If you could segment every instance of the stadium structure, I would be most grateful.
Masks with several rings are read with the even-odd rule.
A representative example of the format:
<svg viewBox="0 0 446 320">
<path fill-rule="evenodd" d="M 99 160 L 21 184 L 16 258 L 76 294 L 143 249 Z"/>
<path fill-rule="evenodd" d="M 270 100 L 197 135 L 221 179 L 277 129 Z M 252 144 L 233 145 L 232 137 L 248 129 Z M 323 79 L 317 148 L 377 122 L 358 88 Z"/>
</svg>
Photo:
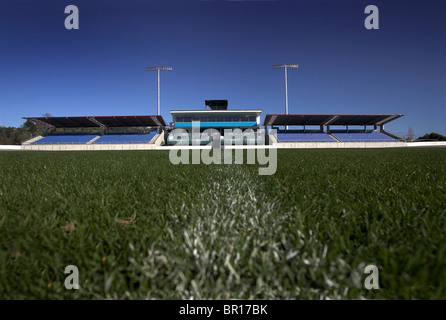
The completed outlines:
<svg viewBox="0 0 446 320">
<path fill-rule="evenodd" d="M 347 114 L 267 114 L 262 125 L 260 121 L 261 109 L 251 109 L 229 110 L 227 100 L 205 100 L 205 108 L 200 110 L 171 110 L 172 121 L 168 126 L 161 115 L 119 116 L 45 117 L 25 117 L 23 118 L 46 128 L 47 134 L 36 137 L 23 143 L 22 149 L 27 150 L 160 150 L 175 146 L 187 147 L 192 146 L 210 147 L 214 136 L 221 136 L 221 144 L 244 146 L 264 144 L 279 148 L 371 148 L 400 147 L 408 145 L 405 141 L 389 132 L 385 131 L 385 125 L 403 116 L 402 114 L 357 115 Z M 224 137 L 226 129 L 237 129 L 242 132 L 249 132 L 253 135 L 244 135 L 239 139 L 233 138 L 225 143 Z M 268 133 L 266 141 L 259 142 L 258 137 L 262 130 Z M 175 135 L 176 129 L 181 129 L 182 135 Z M 194 135 L 194 129 L 199 131 L 200 135 Z"/>
<path fill-rule="evenodd" d="M 25 117 L 23 118 L 36 124 L 44 126 L 47 130 L 45 135 L 36 137 L 27 141 L 22 144 L 23 150 L 144 150 L 153 149 L 163 143 L 166 124 L 162 116 L 152 115 L 144 115 L 140 116 L 94 116 L 72 117 Z"/>
<path fill-rule="evenodd" d="M 228 110 L 228 100 L 205 100 L 205 110 L 174 110 L 170 111 L 173 121 L 168 131 L 166 142 L 167 145 L 207 145 L 213 141 L 213 136 L 221 137 L 220 144 L 225 144 L 225 130 L 234 130 L 239 129 L 239 133 L 245 132 L 245 135 L 238 138 L 231 137 L 230 145 L 254 145 L 259 142 L 255 135 L 260 128 L 260 115 L 263 110 Z M 187 142 L 180 141 L 179 137 L 183 140 L 184 135 L 169 134 L 173 129 L 182 129 L 186 134 Z M 198 134 L 194 136 L 194 128 Z"/>
<path fill-rule="evenodd" d="M 270 136 L 270 144 L 276 145 L 280 148 L 372 148 L 397 147 L 406 146 L 407 144 L 403 139 L 389 132 L 385 131 L 386 124 L 403 116 L 402 114 L 381 114 L 377 115 L 371 114 L 360 115 L 346 114 L 268 114 L 265 118 L 263 125 L 269 133 L 268 127 L 276 129 L 276 133 Z"/>
</svg>

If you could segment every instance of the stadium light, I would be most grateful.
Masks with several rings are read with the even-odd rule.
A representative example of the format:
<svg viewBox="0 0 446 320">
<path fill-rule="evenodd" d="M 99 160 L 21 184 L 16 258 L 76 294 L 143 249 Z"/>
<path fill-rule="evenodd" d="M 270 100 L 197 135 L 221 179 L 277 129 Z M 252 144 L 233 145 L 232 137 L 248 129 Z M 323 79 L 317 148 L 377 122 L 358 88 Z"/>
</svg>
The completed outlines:
<svg viewBox="0 0 446 320">
<path fill-rule="evenodd" d="M 157 115 L 160 115 L 160 71 L 172 71 L 172 67 L 168 66 L 152 66 L 150 67 L 146 67 L 146 71 L 157 71 L 158 73 L 158 85 L 157 102 Z"/>
<path fill-rule="evenodd" d="M 277 69 L 284 68 L 285 70 L 285 92 L 286 96 L 285 105 L 285 113 L 288 114 L 288 94 L 287 75 L 287 69 L 289 68 L 293 68 L 297 69 L 299 65 L 295 64 L 276 64 L 272 66 L 273 69 Z"/>
</svg>

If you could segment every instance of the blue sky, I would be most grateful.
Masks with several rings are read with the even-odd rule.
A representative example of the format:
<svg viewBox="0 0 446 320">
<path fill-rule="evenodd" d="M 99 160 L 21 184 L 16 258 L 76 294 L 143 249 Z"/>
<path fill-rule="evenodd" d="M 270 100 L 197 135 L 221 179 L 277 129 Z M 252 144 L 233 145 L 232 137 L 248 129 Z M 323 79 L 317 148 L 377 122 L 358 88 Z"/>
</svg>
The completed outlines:
<svg viewBox="0 0 446 320">
<path fill-rule="evenodd" d="M 388 125 L 388 131 L 404 135 L 411 126 L 417 136 L 430 132 L 446 133 L 446 3 L 442 1 L 355 0 L 349 1 L 156 1 L 130 0 L 126 1 L 72 0 L 3 0 L 0 12 L 0 125 L 20 126 L 23 116 L 40 116 L 46 112 L 56 116 L 111 115 L 137 115 L 156 114 L 156 73 L 144 71 L 146 66 L 159 65 L 173 66 L 173 71 L 161 73 L 161 114 L 169 122 L 171 109 L 202 109 L 205 99 L 228 99 L 230 109 L 263 109 L 262 118 L 269 113 L 284 113 L 284 70 L 272 70 L 272 64 L 297 63 L 300 68 L 288 72 L 290 113 L 401 113 L 407 116 Z M 367 30 L 364 26 L 364 9 L 371 3 L 379 8 L 380 30 Z M 80 14 L 79 30 L 68 30 L 64 28 L 65 7 L 71 4 L 78 6 Z"/>
</svg>

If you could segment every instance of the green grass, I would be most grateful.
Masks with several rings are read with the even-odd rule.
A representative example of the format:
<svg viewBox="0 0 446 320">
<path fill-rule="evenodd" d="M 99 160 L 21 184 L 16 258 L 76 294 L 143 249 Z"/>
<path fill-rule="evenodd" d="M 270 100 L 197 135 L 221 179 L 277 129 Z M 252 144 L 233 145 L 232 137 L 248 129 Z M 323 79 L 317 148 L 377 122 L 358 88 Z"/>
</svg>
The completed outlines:
<svg viewBox="0 0 446 320">
<path fill-rule="evenodd" d="M 153 151 L 59 152 L 0 152 L 0 299 L 122 299 L 322 299 L 421 299 L 446 298 L 446 148 L 405 149 L 279 150 L 277 173 L 271 176 L 258 176 L 258 165 L 171 165 L 167 152 Z M 369 291 L 364 288 L 364 266 L 374 263 L 380 270 L 380 289 Z M 80 290 L 67 290 L 64 286 L 66 265 L 75 265 L 79 268 Z"/>
</svg>

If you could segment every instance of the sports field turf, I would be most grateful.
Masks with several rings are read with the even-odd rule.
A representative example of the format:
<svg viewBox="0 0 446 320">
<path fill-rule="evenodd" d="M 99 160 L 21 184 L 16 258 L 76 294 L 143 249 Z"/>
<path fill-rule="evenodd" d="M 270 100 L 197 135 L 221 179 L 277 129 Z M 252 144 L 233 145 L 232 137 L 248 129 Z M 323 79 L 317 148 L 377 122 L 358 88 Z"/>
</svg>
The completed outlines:
<svg viewBox="0 0 446 320">
<path fill-rule="evenodd" d="M 278 150 L 278 171 L 272 176 L 258 176 L 258 165 L 171 165 L 167 151 L 45 152 L 0 152 L 0 299 L 20 298 L 31 299 L 102 299 L 106 298 L 155 299 L 319 299 L 323 298 L 416 299 L 446 298 L 446 148 L 398 149 Z M 370 291 L 364 288 L 364 267 L 369 264 L 378 265 L 380 289 Z M 66 265 L 76 265 L 79 270 L 80 290 L 67 290 L 64 286 Z"/>
</svg>

